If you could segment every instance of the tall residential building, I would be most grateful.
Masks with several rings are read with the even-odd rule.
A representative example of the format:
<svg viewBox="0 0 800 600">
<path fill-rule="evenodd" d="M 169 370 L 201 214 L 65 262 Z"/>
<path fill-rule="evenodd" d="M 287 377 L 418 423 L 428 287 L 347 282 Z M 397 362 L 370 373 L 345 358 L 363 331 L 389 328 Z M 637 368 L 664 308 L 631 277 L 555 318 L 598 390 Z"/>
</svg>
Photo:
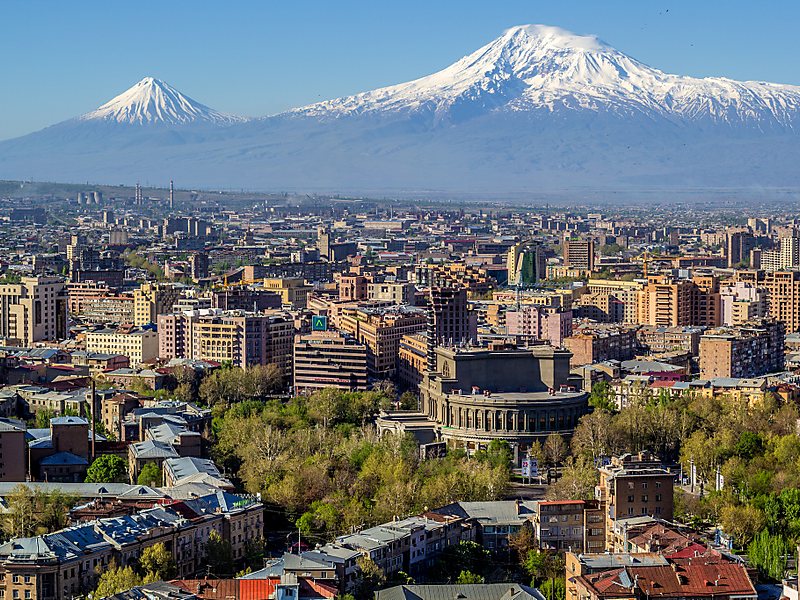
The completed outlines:
<svg viewBox="0 0 800 600">
<path fill-rule="evenodd" d="M 157 322 L 158 315 L 170 313 L 174 304 L 179 300 L 183 288 L 174 284 L 146 282 L 142 284 L 139 289 L 134 291 L 134 325 L 144 325 Z"/>
<path fill-rule="evenodd" d="M 784 370 L 784 348 L 785 328 L 783 322 L 760 320 L 736 327 L 723 327 L 707 331 L 700 339 L 699 350 L 700 378 L 709 379 L 721 377 L 730 378 L 750 378 Z"/>
<path fill-rule="evenodd" d="M 545 340 L 554 346 L 558 347 L 562 345 L 564 338 L 570 335 L 572 330 L 572 310 L 568 311 L 539 306 L 532 304 L 521 304 L 514 310 L 508 310 L 505 314 L 506 330 L 509 335 L 518 337 L 521 342 L 527 343 Z"/>
<path fill-rule="evenodd" d="M 563 242 L 563 256 L 564 266 L 573 270 L 580 270 L 590 272 L 594 270 L 595 258 L 594 240 L 578 239 L 565 239 Z"/>
<path fill-rule="evenodd" d="M 747 282 L 734 282 L 720 287 L 721 309 L 720 325 L 741 325 L 753 320 L 760 319 L 767 316 L 768 306 L 766 290 Z"/>
<path fill-rule="evenodd" d="M 451 287 L 434 287 L 430 289 L 427 327 L 429 367 L 435 368 L 435 349 L 437 345 L 456 345 L 477 339 L 477 318 L 469 309 L 466 289 Z"/>
<path fill-rule="evenodd" d="M 0 337 L 18 340 L 22 345 L 30 346 L 39 341 L 65 339 L 67 334 L 67 307 L 68 301 L 64 282 L 61 278 L 37 276 L 38 277 L 23 277 L 20 283 L 12 283 L 0 284 Z"/>
<path fill-rule="evenodd" d="M 779 237 L 776 247 L 771 250 L 762 250 L 760 253 L 760 261 L 759 268 L 769 271 L 777 271 L 797 268 L 800 267 L 800 233 L 796 230 L 792 230 L 786 233 L 790 234 Z"/>
<path fill-rule="evenodd" d="M 229 362 L 235 366 L 244 367 L 259 365 L 276 364 L 287 379 L 291 374 L 292 350 L 294 332 L 294 321 L 282 313 L 258 314 L 241 311 L 220 311 L 211 309 L 159 316 L 159 355 L 162 359 L 183 358 L 220 362 Z"/>
<path fill-rule="evenodd" d="M 720 302 L 719 285 L 717 279 L 711 276 L 696 277 L 691 280 L 674 278 L 666 275 L 653 275 L 648 278 L 648 283 L 639 295 L 638 323 L 660 326 L 681 326 L 685 325 L 716 326 L 720 324 Z"/>
<path fill-rule="evenodd" d="M 673 492 L 674 476 L 656 459 L 648 453 L 644 452 L 637 455 L 626 454 L 619 457 L 614 457 L 609 465 L 599 469 L 600 477 L 595 496 L 606 508 L 606 551 L 627 551 L 627 548 L 617 548 L 614 525 L 617 521 L 636 517 L 649 516 L 670 521 L 673 516 Z"/>
<path fill-rule="evenodd" d="M 800 330 L 800 271 L 754 271 L 750 270 L 736 272 L 736 280 L 748 282 L 767 291 L 767 310 L 769 317 L 784 322 L 787 332 L 795 332 Z"/>
<path fill-rule="evenodd" d="M 368 364 L 370 375 L 376 379 L 390 379 L 396 375 L 400 344 L 400 340 L 404 335 L 420 332 L 425 329 L 427 321 L 425 312 L 420 309 L 395 305 L 385 307 L 359 307 L 351 309 L 344 309 L 338 318 L 338 325 L 341 330 L 350 334 L 360 343 L 365 344 L 368 350 Z"/>
<path fill-rule="evenodd" d="M 393 282 L 367 283 L 367 298 L 372 301 L 388 301 L 397 304 L 402 304 L 410 306 L 414 306 L 416 301 L 415 294 L 416 288 L 413 282 L 407 281 L 397 281 Z"/>
<path fill-rule="evenodd" d="M 348 335 L 337 332 L 329 331 L 297 336 L 294 343 L 293 366 L 293 385 L 296 392 L 327 388 L 334 388 L 352 391 L 367 390 L 367 347 Z"/>
<path fill-rule="evenodd" d="M 733 267 L 742 263 L 749 261 L 750 251 L 755 248 L 755 237 L 748 231 L 729 231 L 727 235 L 727 262 L 729 267 Z"/>
</svg>

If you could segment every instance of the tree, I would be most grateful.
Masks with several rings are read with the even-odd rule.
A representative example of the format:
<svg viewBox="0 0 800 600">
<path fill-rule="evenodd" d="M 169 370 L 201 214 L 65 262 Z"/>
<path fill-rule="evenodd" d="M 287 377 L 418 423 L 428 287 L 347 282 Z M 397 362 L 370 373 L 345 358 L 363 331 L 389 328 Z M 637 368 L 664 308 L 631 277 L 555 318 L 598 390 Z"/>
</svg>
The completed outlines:
<svg viewBox="0 0 800 600">
<path fill-rule="evenodd" d="M 376 563 L 366 556 L 357 558 L 358 572 L 353 590 L 356 600 L 372 600 L 375 592 L 378 589 L 385 583 L 386 579 L 384 572 Z"/>
<path fill-rule="evenodd" d="M 587 456 L 593 460 L 599 457 L 611 454 L 617 446 L 613 424 L 613 419 L 610 413 L 601 409 L 597 409 L 581 418 L 574 432 L 571 442 L 572 453 Z"/>
<path fill-rule="evenodd" d="M 94 460 L 87 470 L 86 483 L 124 483 L 129 481 L 127 467 L 127 463 L 121 456 L 110 454 L 106 454 L 98 457 Z"/>
<path fill-rule="evenodd" d="M 129 566 L 123 568 L 117 567 L 113 561 L 106 569 L 101 572 L 99 580 L 93 596 L 97 598 L 106 598 L 143 584 L 143 579 Z"/>
<path fill-rule="evenodd" d="M 485 583 L 485 578 L 482 576 L 471 572 L 467 570 L 462 570 L 456 579 L 456 584 L 481 584 Z"/>
<path fill-rule="evenodd" d="M 787 558 L 793 554 L 793 546 L 781 535 L 772 535 L 765 529 L 758 534 L 748 546 L 747 553 L 750 564 L 756 567 L 762 576 L 775 581 L 780 581 L 785 577 Z"/>
<path fill-rule="evenodd" d="M 538 548 L 534 530 L 531 522 L 526 520 L 518 531 L 509 535 L 509 547 L 514 551 L 521 563 L 530 551 Z"/>
<path fill-rule="evenodd" d="M 594 490 L 598 477 L 598 472 L 591 460 L 586 457 L 569 457 L 561 471 L 561 477 L 548 487 L 546 495 L 548 499 L 563 499 L 582 500 L 594 498 Z"/>
<path fill-rule="evenodd" d="M 617 408 L 614 396 L 614 392 L 610 385 L 607 381 L 602 381 L 594 384 L 592 387 L 589 398 L 589 405 L 596 409 L 603 410 L 610 413 L 615 412 Z"/>
<path fill-rule="evenodd" d="M 50 492 L 32 491 L 25 485 L 19 483 L 6 498 L 7 510 L 2 516 L 2 528 L 7 537 L 29 537 L 49 533 L 66 527 L 68 523 L 68 513 L 75 504 L 77 499 L 58 490 Z"/>
<path fill-rule="evenodd" d="M 536 549 L 529 551 L 522 564 L 523 568 L 532 578 L 532 586 L 536 587 L 539 582 L 551 577 L 557 577 L 563 573 L 563 560 L 553 553 Z"/>
<path fill-rule="evenodd" d="M 732 536 L 736 544 L 742 548 L 746 547 L 754 538 L 766 525 L 766 519 L 763 511 L 753 506 L 748 505 L 740 506 L 728 505 L 723 508 L 720 515 L 720 522 L 725 532 Z"/>
<path fill-rule="evenodd" d="M 216 530 L 212 530 L 206 545 L 206 562 L 211 575 L 222 578 L 233 576 L 233 559 L 232 550 L 230 542 L 223 540 Z"/>
<path fill-rule="evenodd" d="M 158 543 L 144 549 L 141 555 L 140 562 L 140 567 L 144 574 L 144 581 L 154 581 L 167 580 L 173 578 L 176 573 L 176 567 L 173 555 L 167 549 L 163 543 Z"/>
<path fill-rule="evenodd" d="M 546 463 L 551 466 L 556 466 L 562 462 L 567 453 L 567 447 L 566 443 L 561 435 L 555 432 L 553 432 L 547 437 L 543 446 L 543 450 Z"/>
<path fill-rule="evenodd" d="M 538 589 L 547 600 L 565 600 L 566 596 L 566 586 L 564 576 L 554 577 L 542 582 Z"/>
<path fill-rule="evenodd" d="M 137 483 L 140 485 L 156 487 L 160 487 L 162 485 L 163 473 L 156 463 L 152 462 L 147 462 L 142 468 L 137 478 Z"/>
</svg>

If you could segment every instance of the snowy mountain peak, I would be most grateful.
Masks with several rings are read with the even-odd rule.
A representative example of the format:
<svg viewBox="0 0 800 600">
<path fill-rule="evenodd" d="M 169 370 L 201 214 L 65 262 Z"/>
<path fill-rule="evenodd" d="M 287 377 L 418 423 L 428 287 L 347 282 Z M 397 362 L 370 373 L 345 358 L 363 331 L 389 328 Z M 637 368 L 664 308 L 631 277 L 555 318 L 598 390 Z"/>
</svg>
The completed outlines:
<svg viewBox="0 0 800 600">
<path fill-rule="evenodd" d="M 593 35 L 578 35 L 560 27 L 538 24 L 517 26 L 507 29 L 499 40 L 520 41 L 556 50 L 591 51 L 604 51 L 612 48 Z"/>
<path fill-rule="evenodd" d="M 163 81 L 147 76 L 130 88 L 93 111 L 78 118 L 82 120 L 100 120 L 126 124 L 159 124 L 180 125 L 195 122 L 206 122 L 222 124 L 240 121 L 245 119 L 218 112 L 190 98 Z"/>
<path fill-rule="evenodd" d="M 669 74 L 640 62 L 591 35 L 579 35 L 557 27 L 542 25 L 521 25 L 506 30 L 496 39 L 440 71 L 416 80 L 297 109 L 291 113 L 325 119 L 364 114 L 383 116 L 401 113 L 432 115 L 434 124 L 459 122 L 497 111 L 533 114 L 582 111 L 611 114 L 626 118 L 635 115 L 657 116 L 666 118 L 754 125 L 759 128 L 794 126 L 800 112 L 800 87 L 754 82 L 740 82 L 721 77 L 695 78 Z"/>
</svg>

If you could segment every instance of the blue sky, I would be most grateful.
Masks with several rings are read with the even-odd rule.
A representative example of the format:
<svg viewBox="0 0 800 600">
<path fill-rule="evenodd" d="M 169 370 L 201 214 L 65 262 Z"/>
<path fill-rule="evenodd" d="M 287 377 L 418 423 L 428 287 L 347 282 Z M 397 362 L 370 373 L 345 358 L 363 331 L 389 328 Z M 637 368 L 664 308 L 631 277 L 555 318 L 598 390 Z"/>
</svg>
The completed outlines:
<svg viewBox="0 0 800 600">
<path fill-rule="evenodd" d="M 195 99 L 224 112 L 255 116 L 404 81 L 436 71 L 498 36 L 506 27 L 527 23 L 549 23 L 580 33 L 592 33 L 643 62 L 667 71 L 696 76 L 712 75 L 800 84 L 800 3 L 782 0 L 761 4 L 754 2 L 610 0 L 567 1 L 465 0 L 293 1 L 190 2 L 138 0 L 134 2 L 3 0 L 0 6 L 0 139 L 21 135 L 93 109 L 148 74 L 163 79 Z"/>
</svg>

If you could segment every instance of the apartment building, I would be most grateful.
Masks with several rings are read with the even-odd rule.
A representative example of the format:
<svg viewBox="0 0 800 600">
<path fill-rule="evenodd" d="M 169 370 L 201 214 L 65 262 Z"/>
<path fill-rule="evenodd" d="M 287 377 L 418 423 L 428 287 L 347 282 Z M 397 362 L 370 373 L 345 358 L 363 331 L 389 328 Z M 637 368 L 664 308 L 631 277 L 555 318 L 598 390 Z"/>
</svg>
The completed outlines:
<svg viewBox="0 0 800 600">
<path fill-rule="evenodd" d="M 642 351 L 652 354 L 659 354 L 678 351 L 687 352 L 694 356 L 698 355 L 700 338 L 705 328 L 700 327 L 686 326 L 678 326 L 672 327 L 664 326 L 642 325 L 636 329 L 636 335 L 637 341 Z"/>
<path fill-rule="evenodd" d="M 596 499 L 605 506 L 606 550 L 613 552 L 626 551 L 624 541 L 615 536 L 615 524 L 626 519 L 647 516 L 671 521 L 673 514 L 673 491 L 674 477 L 651 453 L 643 452 L 637 455 L 625 454 L 619 457 L 613 457 L 610 464 L 599 469 L 600 479 L 596 491 Z"/>
<path fill-rule="evenodd" d="M 68 300 L 62 278 L 37 276 L 35 277 L 23 277 L 19 283 L 10 283 L 0 284 L 0 338 L 15 340 L 22 345 L 31 347 L 35 342 L 47 340 L 60 340 L 66 338 L 67 330 L 67 308 Z"/>
<path fill-rule="evenodd" d="M 0 587 L 4 598 L 48 600 L 64 600 L 85 595 L 93 590 L 100 575 L 112 562 L 121 567 L 135 565 L 145 548 L 162 542 L 175 559 L 178 577 L 184 578 L 204 572 L 207 542 L 212 531 L 231 544 L 234 560 L 239 563 L 244 556 L 246 545 L 263 537 L 263 505 L 249 498 L 219 491 L 202 497 L 144 510 L 131 515 L 100 519 L 60 530 L 54 533 L 28 538 L 15 538 L 0 546 Z"/>
<path fill-rule="evenodd" d="M 408 334 L 401 337 L 398 355 L 398 381 L 402 390 L 409 390 L 418 394 L 420 382 L 422 382 L 423 374 L 427 364 L 427 337 L 421 333 L 415 334 Z"/>
<path fill-rule="evenodd" d="M 593 240 L 566 238 L 563 242 L 562 246 L 563 256 L 563 266 L 571 270 L 582 271 L 588 273 L 594 271 L 595 261 L 595 249 Z"/>
<path fill-rule="evenodd" d="M 720 377 L 731 378 L 751 378 L 784 370 L 784 349 L 785 327 L 781 321 L 759 320 L 735 327 L 721 327 L 707 331 L 700 339 L 699 352 L 700 376 L 704 379 L 711 379 Z"/>
<path fill-rule="evenodd" d="M 352 391 L 366 390 L 368 382 L 367 347 L 350 336 L 338 332 L 329 331 L 297 336 L 294 343 L 293 384 L 296 392 L 328 388 L 334 388 Z"/>
<path fill-rule="evenodd" d="M 768 313 L 768 297 L 767 290 L 747 282 L 739 281 L 720 287 L 721 309 L 720 325 L 741 325 L 754 320 L 766 317 Z"/>
<path fill-rule="evenodd" d="M 271 364 L 277 365 L 287 379 L 291 374 L 294 321 L 282 312 L 264 313 L 254 313 L 243 311 L 224 311 L 208 309 L 159 316 L 159 356 L 163 359 L 183 358 L 216 362 L 229 362 L 235 366 L 242 367 Z"/>
<path fill-rule="evenodd" d="M 343 310 L 338 319 L 338 325 L 341 330 L 351 335 L 360 343 L 367 347 L 368 368 L 371 377 L 379 380 L 392 378 L 397 374 L 400 340 L 405 335 L 420 332 L 426 328 L 427 317 L 424 311 L 416 308 L 397 305 L 386 307 L 376 307 L 358 306 Z"/>
<path fill-rule="evenodd" d="M 721 316 L 719 286 L 717 279 L 711 276 L 699 276 L 692 279 L 678 279 L 665 275 L 653 275 L 648 277 L 648 283 L 639 295 L 638 312 L 638 323 L 660 326 L 684 326 L 688 325 L 707 326 L 719 326 Z"/>
<path fill-rule="evenodd" d="M 183 285 L 155 282 L 145 282 L 133 293 L 134 305 L 134 325 L 139 326 L 157 322 L 158 315 L 170 313 L 174 304 L 178 302 L 183 290 Z"/>
<path fill-rule="evenodd" d="M 563 340 L 563 344 L 572 354 L 570 361 L 571 366 L 575 367 L 610 360 L 630 360 L 636 355 L 638 345 L 635 326 L 591 324 L 582 326 L 574 331 L 571 335 Z"/>
<path fill-rule="evenodd" d="M 748 282 L 767 291 L 767 312 L 771 318 L 781 321 L 785 324 L 787 332 L 795 332 L 800 330 L 800 271 L 737 271 L 734 280 Z"/>
<path fill-rule="evenodd" d="M 553 501 L 537 501 L 532 521 L 540 549 L 549 549 L 561 552 L 571 551 L 582 552 L 602 552 L 605 547 L 605 520 L 603 508 L 597 500 L 553 500 Z"/>
<path fill-rule="evenodd" d="M 572 311 L 568 311 L 543 307 L 531 304 L 520 304 L 518 308 L 506 311 L 505 316 L 506 330 L 509 335 L 518 337 L 521 342 L 528 343 L 540 341 L 548 341 L 552 346 L 560 347 L 566 337 L 572 333 Z"/>
<path fill-rule="evenodd" d="M 117 354 L 127 356 L 130 361 L 130 365 L 135 367 L 143 363 L 158 359 L 159 343 L 159 337 L 157 332 L 149 328 L 136 327 L 128 324 L 114 329 L 109 328 L 87 332 L 86 337 L 86 351 L 90 353 Z"/>
</svg>

